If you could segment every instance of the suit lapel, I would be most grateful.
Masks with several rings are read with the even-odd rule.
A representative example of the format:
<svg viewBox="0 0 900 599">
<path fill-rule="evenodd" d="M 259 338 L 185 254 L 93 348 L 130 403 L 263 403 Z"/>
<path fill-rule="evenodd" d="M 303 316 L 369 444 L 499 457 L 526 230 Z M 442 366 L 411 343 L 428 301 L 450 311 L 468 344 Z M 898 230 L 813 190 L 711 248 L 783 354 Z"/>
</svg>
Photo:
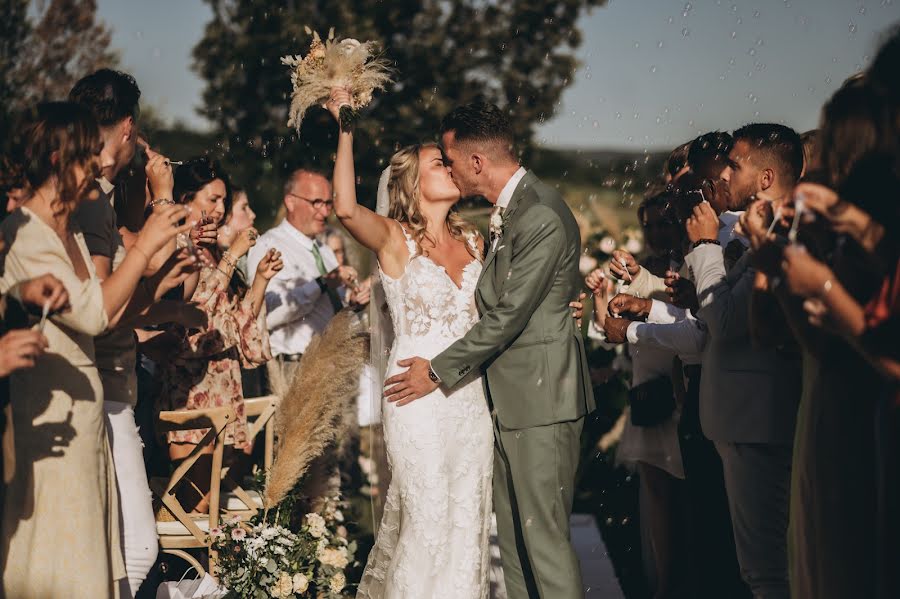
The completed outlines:
<svg viewBox="0 0 900 599">
<path fill-rule="evenodd" d="M 503 215 L 504 238 L 505 236 L 505 231 L 513 216 L 520 205 L 521 199 L 529 185 L 533 184 L 537 179 L 535 175 L 529 170 L 519 183 L 514 191 L 509 204 Z M 504 241 L 502 236 L 496 244 L 490 243 L 489 250 L 477 285 L 479 288 L 486 273 L 493 262 L 496 255 L 497 251 Z"/>
</svg>

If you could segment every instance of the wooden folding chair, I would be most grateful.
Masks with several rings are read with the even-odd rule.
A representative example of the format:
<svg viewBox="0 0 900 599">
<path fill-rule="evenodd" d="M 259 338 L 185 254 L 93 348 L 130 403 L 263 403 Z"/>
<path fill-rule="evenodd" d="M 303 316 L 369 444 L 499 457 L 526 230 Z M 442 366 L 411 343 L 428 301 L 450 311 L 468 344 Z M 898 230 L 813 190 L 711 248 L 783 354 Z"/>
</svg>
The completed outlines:
<svg viewBox="0 0 900 599">
<path fill-rule="evenodd" d="M 269 395 L 254 398 L 245 398 L 244 403 L 245 415 L 248 422 L 248 438 L 259 442 L 261 435 L 264 444 L 262 464 L 255 465 L 263 468 L 267 474 L 273 462 L 275 437 L 274 430 L 274 416 L 280 400 L 278 395 Z M 229 476 L 229 469 L 226 465 L 223 469 L 222 482 L 224 489 L 222 496 L 222 510 L 227 517 L 238 516 L 244 519 L 248 519 L 257 513 L 263 506 L 262 497 L 255 491 L 245 490 L 239 483 Z"/>
<path fill-rule="evenodd" d="M 149 485 L 154 494 L 174 517 L 174 522 L 156 519 L 161 551 L 180 557 L 196 568 L 201 575 L 207 571 L 197 559 L 185 550 L 192 549 L 207 549 L 209 556 L 209 569 L 211 573 L 215 571 L 216 554 L 211 547 L 210 530 L 218 527 L 220 520 L 220 490 L 225 442 L 224 428 L 237 418 L 232 407 L 221 407 L 180 411 L 164 411 L 159 414 L 157 426 L 160 434 L 176 431 L 209 429 L 188 457 L 177 466 L 169 478 L 152 478 Z M 201 456 L 203 451 L 209 446 L 213 447 L 208 516 L 201 519 L 194 519 L 186 512 L 176 497 L 176 491 L 181 484 L 186 482 L 186 475 Z"/>
</svg>

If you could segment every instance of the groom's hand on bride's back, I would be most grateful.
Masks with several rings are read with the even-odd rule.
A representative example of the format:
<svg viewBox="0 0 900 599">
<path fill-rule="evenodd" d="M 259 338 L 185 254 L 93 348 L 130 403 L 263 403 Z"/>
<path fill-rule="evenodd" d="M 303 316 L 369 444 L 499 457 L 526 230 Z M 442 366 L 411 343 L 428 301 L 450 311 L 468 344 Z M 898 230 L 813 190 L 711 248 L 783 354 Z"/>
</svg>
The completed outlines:
<svg viewBox="0 0 900 599">
<path fill-rule="evenodd" d="M 439 387 L 439 382 L 433 381 L 430 375 L 430 362 L 420 357 L 415 357 L 398 361 L 399 366 L 407 368 L 407 370 L 391 377 L 386 380 L 384 394 L 388 402 L 395 403 L 399 406 L 405 405 L 430 393 Z"/>
</svg>

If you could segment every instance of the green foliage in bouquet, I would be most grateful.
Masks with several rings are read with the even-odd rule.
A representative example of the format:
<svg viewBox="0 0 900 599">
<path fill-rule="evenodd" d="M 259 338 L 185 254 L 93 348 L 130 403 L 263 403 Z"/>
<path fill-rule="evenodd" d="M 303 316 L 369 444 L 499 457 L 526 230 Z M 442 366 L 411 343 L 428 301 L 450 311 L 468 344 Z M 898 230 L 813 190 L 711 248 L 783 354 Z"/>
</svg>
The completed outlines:
<svg viewBox="0 0 900 599">
<path fill-rule="evenodd" d="M 231 519 L 221 527 L 211 530 L 212 548 L 218 552 L 217 574 L 222 585 L 229 590 L 227 597 L 245 599 L 280 599 L 310 597 L 334 599 L 355 596 L 355 591 L 348 582 L 348 568 L 355 565 L 356 542 L 349 540 L 340 501 L 336 498 L 329 498 L 323 502 L 321 510 L 305 513 L 300 517 L 299 523 L 288 528 L 297 513 L 296 508 L 305 500 L 296 493 L 288 496 L 275 512 L 243 522 L 238 518 Z"/>
</svg>

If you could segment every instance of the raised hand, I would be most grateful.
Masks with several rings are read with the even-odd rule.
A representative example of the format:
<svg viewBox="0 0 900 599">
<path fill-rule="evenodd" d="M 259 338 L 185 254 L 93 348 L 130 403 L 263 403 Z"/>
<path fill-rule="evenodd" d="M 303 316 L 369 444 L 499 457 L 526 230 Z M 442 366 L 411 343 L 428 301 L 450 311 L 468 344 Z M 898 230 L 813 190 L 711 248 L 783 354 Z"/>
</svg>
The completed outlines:
<svg viewBox="0 0 900 599">
<path fill-rule="evenodd" d="M 576 300 L 569 303 L 569 307 L 573 309 L 572 316 L 576 321 L 576 326 L 580 329 L 582 325 L 582 321 L 584 310 L 584 301 L 587 297 L 586 293 L 581 292 Z"/>
<path fill-rule="evenodd" d="M 161 198 L 172 199 L 174 186 L 174 178 L 172 166 L 168 158 L 163 155 L 153 151 L 145 141 L 141 139 L 138 143 L 143 142 L 143 147 L 147 155 L 148 161 L 145 167 L 148 185 L 152 194 L 153 199 L 159 199 Z"/>
<path fill-rule="evenodd" d="M 208 216 L 205 221 L 201 221 L 191 228 L 190 234 L 193 245 L 202 245 L 210 247 L 216 244 L 218 237 L 218 226 Z"/>
<path fill-rule="evenodd" d="M 607 318 L 604 323 L 604 330 L 607 342 L 617 344 L 623 343 L 627 341 L 627 329 L 632 321 L 625 318 Z"/>
<path fill-rule="evenodd" d="M 602 269 L 595 269 L 585 278 L 585 284 L 591 292 L 593 296 L 593 318 L 597 326 L 602 328 L 606 319 L 610 294 L 614 288 L 614 284 L 606 275 Z"/>
<path fill-rule="evenodd" d="M 720 224 L 716 213 L 708 202 L 701 202 L 693 208 L 692 216 L 689 217 L 685 223 L 685 227 L 689 240 L 694 243 L 702 239 L 717 239 Z"/>
<path fill-rule="evenodd" d="M 615 250 L 612 255 L 612 259 L 608 265 L 612 274 L 621 280 L 633 280 L 633 277 L 637 276 L 641 268 L 637 263 L 633 256 L 628 252 L 624 250 Z"/>
<path fill-rule="evenodd" d="M 644 298 L 640 298 L 630 295 L 620 293 L 611 299 L 608 305 L 609 314 L 614 317 L 627 316 L 642 320 L 646 319 L 649 315 L 652 304 L 652 300 Z"/>
<path fill-rule="evenodd" d="M 322 276 L 322 280 L 332 289 L 336 289 L 343 286 L 351 288 L 357 286 L 358 274 L 354 268 L 347 266 L 341 266 Z"/>
<path fill-rule="evenodd" d="M 228 251 L 235 259 L 237 259 L 246 254 L 256 243 L 259 235 L 256 229 L 252 227 L 249 227 L 237 235 L 237 236 Z"/>
<path fill-rule="evenodd" d="M 0 338 L 0 379 L 9 376 L 13 371 L 34 366 L 36 358 L 43 354 L 48 345 L 46 337 L 38 331 L 33 329 L 17 329 L 9 332 Z"/>
<path fill-rule="evenodd" d="M 348 298 L 349 303 L 354 306 L 363 306 L 368 305 L 371 299 L 371 287 L 372 279 L 370 278 L 363 281 L 354 289 L 353 289 Z"/>
<path fill-rule="evenodd" d="M 283 261 L 281 257 L 281 253 L 277 250 L 271 247 L 266 253 L 261 260 L 258 266 L 256 274 L 267 281 L 271 280 L 277 273 L 283 269 Z"/>
<path fill-rule="evenodd" d="M 339 87 L 332 89 L 329 100 L 326 102 L 325 107 L 335 120 L 340 123 L 340 107 L 343 105 L 348 105 L 352 107 L 353 103 L 351 94 L 349 88 L 345 87 Z"/>
<path fill-rule="evenodd" d="M 159 301 L 166 293 L 182 284 L 187 278 L 200 269 L 201 263 L 199 258 L 187 248 L 183 248 L 173 253 L 154 277 L 155 285 L 154 301 Z"/>
<path fill-rule="evenodd" d="M 188 209 L 184 206 L 180 205 L 160 204 L 155 207 L 145 222 L 134 244 L 136 248 L 145 253 L 148 258 L 157 252 L 178 235 L 187 232 L 195 224 L 190 222 L 179 224 L 189 213 Z"/>
<path fill-rule="evenodd" d="M 830 268 L 825 264 L 813 258 L 803 246 L 798 244 L 793 244 L 784 249 L 782 267 L 786 281 L 791 292 L 802 297 L 818 297 L 828 291 L 835 277 Z"/>
<path fill-rule="evenodd" d="M 51 274 L 46 274 L 39 277 L 20 283 L 18 296 L 22 303 L 41 311 L 44 305 L 48 305 L 48 314 L 58 312 L 68 307 L 69 299 L 67 290 L 61 281 Z"/>
<path fill-rule="evenodd" d="M 679 273 L 671 270 L 667 270 L 664 279 L 666 286 L 666 290 L 672 299 L 672 304 L 680 308 L 690 310 L 694 313 L 699 308 L 699 304 L 694 283 L 687 279 L 682 278 Z"/>
</svg>

